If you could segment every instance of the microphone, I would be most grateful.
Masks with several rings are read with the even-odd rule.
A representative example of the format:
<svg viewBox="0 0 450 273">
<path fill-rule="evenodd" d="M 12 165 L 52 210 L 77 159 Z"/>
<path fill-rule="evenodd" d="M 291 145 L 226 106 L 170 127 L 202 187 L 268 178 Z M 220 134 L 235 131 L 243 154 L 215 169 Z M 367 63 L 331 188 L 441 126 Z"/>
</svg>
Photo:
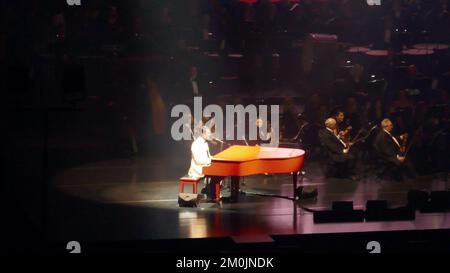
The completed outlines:
<svg viewBox="0 0 450 273">
<path fill-rule="evenodd" d="M 245 141 L 246 146 L 249 146 L 248 142 L 246 140 L 245 136 L 242 136 L 244 141 Z"/>
<path fill-rule="evenodd" d="M 292 12 L 295 8 L 296 10 L 297 6 L 299 6 L 298 2 L 297 4 L 296 2 L 290 9 L 289 11 Z"/>
<path fill-rule="evenodd" d="M 378 127 L 378 124 L 377 124 L 373 126 L 370 130 L 371 131 Z"/>
<path fill-rule="evenodd" d="M 367 126 L 371 128 L 367 131 L 370 132 L 379 126 L 377 125 L 379 124 L 372 125 L 375 123 L 372 122 L 368 122 Z"/>
</svg>

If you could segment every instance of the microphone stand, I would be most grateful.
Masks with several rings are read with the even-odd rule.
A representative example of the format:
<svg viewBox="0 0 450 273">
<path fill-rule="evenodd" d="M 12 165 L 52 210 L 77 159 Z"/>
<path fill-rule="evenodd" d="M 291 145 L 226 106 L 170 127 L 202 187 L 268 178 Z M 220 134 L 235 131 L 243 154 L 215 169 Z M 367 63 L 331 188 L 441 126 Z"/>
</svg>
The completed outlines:
<svg viewBox="0 0 450 273">
<path fill-rule="evenodd" d="M 249 146 L 248 142 L 246 140 L 245 136 L 243 136 L 243 139 L 247 147 L 248 146 Z"/>
</svg>

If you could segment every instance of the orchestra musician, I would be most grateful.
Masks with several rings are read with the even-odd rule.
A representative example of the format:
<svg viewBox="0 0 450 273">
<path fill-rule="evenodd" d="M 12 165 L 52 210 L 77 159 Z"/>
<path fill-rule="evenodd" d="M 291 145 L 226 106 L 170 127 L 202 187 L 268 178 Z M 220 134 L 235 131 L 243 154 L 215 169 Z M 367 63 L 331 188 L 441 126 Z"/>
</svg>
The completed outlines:
<svg viewBox="0 0 450 273">
<path fill-rule="evenodd" d="M 337 121 L 333 118 L 328 118 L 325 122 L 325 128 L 319 131 L 319 139 L 322 146 L 324 148 L 329 160 L 329 165 L 334 166 L 339 169 L 335 170 L 340 174 L 338 175 L 343 177 L 347 177 L 354 181 L 360 180 L 359 178 L 355 173 L 355 158 L 354 154 L 350 152 L 351 144 L 346 144 L 339 136 L 337 130 Z"/>
<path fill-rule="evenodd" d="M 405 175 L 412 179 L 416 178 L 417 176 L 416 172 L 406 157 L 406 145 L 407 135 L 404 134 L 397 138 L 393 135 L 393 123 L 388 119 L 384 119 L 381 123 L 382 128 L 375 138 L 374 143 L 374 147 L 381 164 L 385 165 L 379 176 L 390 171 L 395 180 L 399 181 L 403 180 Z"/>
<path fill-rule="evenodd" d="M 252 146 L 270 143 L 272 135 L 272 130 L 270 122 L 267 123 L 267 128 L 264 128 L 264 120 L 260 118 L 257 118 L 255 123 L 257 132 L 257 138 L 258 139 L 254 140 L 249 139 L 247 143 L 248 143 L 248 145 Z"/>
<path fill-rule="evenodd" d="M 341 139 L 345 142 L 348 143 L 350 140 L 350 135 L 352 128 L 353 127 L 349 124 L 347 124 L 343 121 L 345 121 L 345 115 L 343 111 L 339 110 L 335 113 L 335 114 L 333 118 L 335 119 L 337 124 L 336 126 L 337 128 L 337 132 L 340 138 Z"/>
</svg>

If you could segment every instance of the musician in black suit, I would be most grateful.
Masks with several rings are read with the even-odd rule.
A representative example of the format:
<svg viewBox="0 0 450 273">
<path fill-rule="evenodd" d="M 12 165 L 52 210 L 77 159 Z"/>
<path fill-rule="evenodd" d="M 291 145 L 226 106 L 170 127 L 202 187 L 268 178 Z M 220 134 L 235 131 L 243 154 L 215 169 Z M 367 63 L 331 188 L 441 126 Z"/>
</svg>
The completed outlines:
<svg viewBox="0 0 450 273">
<path fill-rule="evenodd" d="M 406 175 L 411 178 L 416 178 L 417 175 L 413 167 L 408 160 L 406 160 L 405 156 L 401 154 L 401 142 L 403 141 L 404 135 L 397 138 L 392 134 L 394 126 L 390 119 L 384 119 L 381 123 L 382 130 L 378 134 L 375 138 L 374 142 L 374 146 L 379 162 L 385 166 L 381 172 L 381 175 L 390 171 L 395 180 L 403 180 L 403 175 Z"/>
<path fill-rule="evenodd" d="M 319 139 L 322 147 L 325 151 L 328 157 L 329 164 L 337 168 L 336 172 L 337 171 L 341 176 L 348 177 L 353 180 L 360 180 L 355 174 L 355 156 L 350 151 L 350 145 L 348 145 L 338 137 L 337 132 L 337 121 L 333 118 L 328 118 L 325 122 L 325 128 L 319 131 Z"/>
<path fill-rule="evenodd" d="M 192 103 L 195 96 L 205 97 L 205 92 L 206 85 L 204 81 L 200 75 L 196 66 L 190 66 L 187 68 L 182 68 L 187 72 L 179 71 L 181 72 L 175 71 L 174 73 L 176 78 L 170 80 L 173 81 L 169 83 L 170 87 L 168 96 L 170 101 L 175 104 L 188 104 Z"/>
</svg>

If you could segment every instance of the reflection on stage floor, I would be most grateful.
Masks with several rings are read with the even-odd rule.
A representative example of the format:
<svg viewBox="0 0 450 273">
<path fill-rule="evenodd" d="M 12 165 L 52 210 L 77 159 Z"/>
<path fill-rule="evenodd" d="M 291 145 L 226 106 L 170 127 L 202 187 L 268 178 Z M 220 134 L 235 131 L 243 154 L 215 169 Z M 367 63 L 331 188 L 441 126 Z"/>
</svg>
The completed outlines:
<svg viewBox="0 0 450 273">
<path fill-rule="evenodd" d="M 140 240 L 191 238 L 203 238 L 229 236 L 242 241 L 252 238 L 256 241 L 270 240 L 269 235 L 339 233 L 373 231 L 418 230 L 450 228 L 450 218 L 448 213 L 421 214 L 417 212 L 415 221 L 373 222 L 321 224 L 314 224 L 312 213 L 305 211 L 302 207 L 320 210 L 330 208 L 333 201 L 353 201 L 355 208 L 364 209 L 367 200 L 384 199 L 392 207 L 405 205 L 408 189 L 435 190 L 445 190 L 450 187 L 446 179 L 423 177 L 415 181 L 396 182 L 375 180 L 371 175 L 359 182 L 343 179 L 324 178 L 319 163 L 307 161 L 305 167 L 306 175 L 299 185 L 312 185 L 317 187 L 319 192 L 317 199 L 293 202 L 285 199 L 256 195 L 250 193 L 292 196 L 292 179 L 290 175 L 261 175 L 243 178 L 240 182 L 242 191 L 249 193 L 240 195 L 237 203 L 219 203 L 201 202 L 197 208 L 179 208 L 178 201 L 179 179 L 184 173 L 186 163 L 180 159 L 172 158 L 139 158 L 134 160 L 114 160 L 91 163 L 67 169 L 59 173 L 53 178 L 50 198 L 50 240 L 67 240 Z M 223 194 L 228 194 L 225 186 Z"/>
</svg>

